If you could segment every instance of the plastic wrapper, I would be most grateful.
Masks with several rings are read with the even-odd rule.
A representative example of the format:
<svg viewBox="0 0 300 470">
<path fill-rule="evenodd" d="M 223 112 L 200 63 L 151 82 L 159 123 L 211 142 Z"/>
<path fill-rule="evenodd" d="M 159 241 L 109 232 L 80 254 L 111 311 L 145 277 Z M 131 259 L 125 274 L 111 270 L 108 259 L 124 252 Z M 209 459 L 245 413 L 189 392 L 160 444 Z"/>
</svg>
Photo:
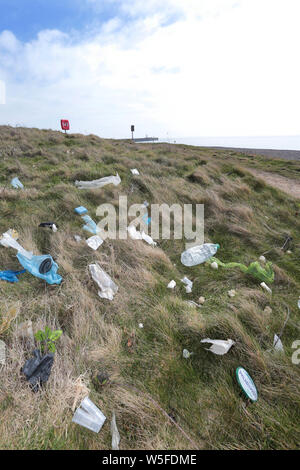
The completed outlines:
<svg viewBox="0 0 300 470">
<path fill-rule="evenodd" d="M 11 185 L 16 189 L 23 189 L 24 187 L 22 183 L 20 181 L 18 177 L 16 177 L 11 180 Z"/>
<path fill-rule="evenodd" d="M 113 300 L 114 296 L 118 292 L 118 287 L 112 280 L 108 274 L 103 270 L 102 270 L 98 264 L 92 264 L 88 266 L 93 279 L 97 284 L 100 289 L 98 292 L 99 297 L 110 300 Z"/>
<path fill-rule="evenodd" d="M 226 340 L 213 340 L 209 338 L 208 338 L 201 340 L 201 343 L 210 343 L 213 345 L 209 348 L 206 348 L 206 350 L 210 351 L 215 354 L 218 355 L 222 355 L 226 354 L 229 350 L 235 343 L 234 341 L 230 339 Z"/>
<path fill-rule="evenodd" d="M 91 237 L 86 240 L 87 245 L 94 250 L 96 250 L 102 245 L 103 241 L 98 235 L 96 235 Z"/>
<path fill-rule="evenodd" d="M 90 189 L 101 188 L 106 185 L 108 184 L 112 184 L 116 186 L 120 184 L 121 183 L 121 179 L 117 172 L 116 176 L 112 176 L 104 177 L 100 179 L 91 181 L 77 181 L 75 182 L 75 186 L 79 189 Z"/>
<path fill-rule="evenodd" d="M 106 419 L 106 418 L 99 408 L 87 397 L 81 402 L 74 415 L 71 421 L 82 426 L 94 432 L 98 433 L 102 427 Z"/>
</svg>

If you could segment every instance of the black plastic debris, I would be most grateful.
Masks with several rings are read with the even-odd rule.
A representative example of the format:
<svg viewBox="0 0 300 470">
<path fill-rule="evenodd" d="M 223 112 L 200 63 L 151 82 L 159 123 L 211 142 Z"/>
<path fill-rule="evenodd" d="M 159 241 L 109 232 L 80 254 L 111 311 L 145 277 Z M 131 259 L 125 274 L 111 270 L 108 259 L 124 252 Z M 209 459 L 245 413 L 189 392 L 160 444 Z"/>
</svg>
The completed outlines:
<svg viewBox="0 0 300 470">
<path fill-rule="evenodd" d="M 54 355 L 50 353 L 42 356 L 40 350 L 36 348 L 33 352 L 34 357 L 26 361 L 21 371 L 26 376 L 26 380 L 31 384 L 33 392 L 37 392 L 44 383 L 48 381 L 51 371 L 52 366 L 54 361 Z"/>
<path fill-rule="evenodd" d="M 58 227 L 54 222 L 43 222 L 45 223 L 41 223 L 40 222 L 39 227 L 48 228 L 52 229 L 55 233 L 57 231 Z"/>
<path fill-rule="evenodd" d="M 39 270 L 40 274 L 46 274 L 51 270 L 52 266 L 52 259 L 50 258 L 45 258 L 41 263 L 39 267 Z"/>
</svg>

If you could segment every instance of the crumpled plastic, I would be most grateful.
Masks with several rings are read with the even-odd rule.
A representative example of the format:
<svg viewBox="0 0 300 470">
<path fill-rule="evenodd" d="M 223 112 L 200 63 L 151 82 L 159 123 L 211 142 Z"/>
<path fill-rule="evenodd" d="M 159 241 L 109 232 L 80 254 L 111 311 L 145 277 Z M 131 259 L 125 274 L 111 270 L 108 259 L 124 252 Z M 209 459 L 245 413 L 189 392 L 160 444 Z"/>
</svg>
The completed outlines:
<svg viewBox="0 0 300 470">
<path fill-rule="evenodd" d="M 79 189 L 91 189 L 100 188 L 108 184 L 112 184 L 116 186 L 120 184 L 121 183 L 121 179 L 117 172 L 116 176 L 110 176 L 104 177 L 100 179 L 91 181 L 77 181 L 75 182 L 75 186 Z"/>
<path fill-rule="evenodd" d="M 19 282 L 19 280 L 17 276 L 26 272 L 26 270 L 16 271 L 8 270 L 6 271 L 0 271 L 0 280 L 4 280 L 13 283 Z"/>
<path fill-rule="evenodd" d="M 173 280 L 172 280 L 168 283 L 167 288 L 172 289 L 174 289 L 176 285 L 176 282 Z"/>
<path fill-rule="evenodd" d="M 20 181 L 18 177 L 16 177 L 11 180 L 11 185 L 16 189 L 23 189 L 24 187 L 24 186 Z"/>
<path fill-rule="evenodd" d="M 82 218 L 86 223 L 83 227 L 83 229 L 95 235 L 97 235 L 99 232 L 100 234 L 100 230 L 97 226 L 97 225 L 89 215 L 86 215 L 82 216 Z"/>
<path fill-rule="evenodd" d="M 185 284 L 186 293 L 190 293 L 192 292 L 193 282 L 191 281 L 185 276 L 181 281 L 182 282 Z"/>
<path fill-rule="evenodd" d="M 127 229 L 129 234 L 130 238 L 137 240 L 143 240 L 145 241 L 152 246 L 156 246 L 157 244 L 152 238 L 152 237 L 148 235 L 143 231 L 141 232 L 136 230 L 136 227 L 133 225 L 129 225 Z"/>
<path fill-rule="evenodd" d="M 0 244 L 5 247 L 10 247 L 15 249 L 24 256 L 30 259 L 33 255 L 33 253 L 26 250 L 17 242 L 15 237 L 12 236 L 15 232 L 11 229 L 4 233 L 3 234 L 0 240 Z"/>
<path fill-rule="evenodd" d="M 62 280 L 61 276 L 57 274 L 58 266 L 53 260 L 50 255 L 33 256 L 30 258 L 28 258 L 22 254 L 23 253 L 18 252 L 17 257 L 21 265 L 28 271 L 33 275 L 39 278 L 45 280 L 49 284 L 60 284 Z"/>
<path fill-rule="evenodd" d="M 44 222 L 39 224 L 39 227 L 47 228 L 51 228 L 53 232 L 57 232 L 58 228 L 54 222 Z"/>
<path fill-rule="evenodd" d="M 92 277 L 95 282 L 96 282 L 100 289 L 98 292 L 99 297 L 110 300 L 113 300 L 114 296 L 118 292 L 118 287 L 113 281 L 107 273 L 96 263 L 89 265 L 89 269 Z"/>
<path fill-rule="evenodd" d="M 276 351 L 280 352 L 284 352 L 284 348 L 282 343 L 279 337 L 275 334 L 274 335 L 273 346 Z"/>
<path fill-rule="evenodd" d="M 138 170 L 136 169 L 132 169 L 130 170 L 133 175 L 139 175 L 140 174 Z"/>
<path fill-rule="evenodd" d="M 86 214 L 88 211 L 84 206 L 80 206 L 74 209 L 74 210 L 77 214 L 82 215 Z"/>
<path fill-rule="evenodd" d="M 227 341 L 225 340 L 213 340 L 209 338 L 208 338 L 201 340 L 201 343 L 210 343 L 213 345 L 209 348 L 206 348 L 206 350 L 210 351 L 215 354 L 218 355 L 223 355 L 227 353 L 231 347 L 231 346 L 235 344 L 234 340 L 228 339 Z"/>
<path fill-rule="evenodd" d="M 36 392 L 39 390 L 40 386 L 47 382 L 50 376 L 51 370 L 54 360 L 54 356 L 51 352 L 43 356 L 38 348 L 32 352 L 34 357 L 26 361 L 22 369 L 21 370 L 24 374 L 26 376 L 26 380 L 30 383 L 33 391 Z"/>
<path fill-rule="evenodd" d="M 114 411 L 113 413 L 111 422 L 111 426 L 112 444 L 112 450 L 119 450 L 120 436 L 116 423 L 116 416 Z"/>
<path fill-rule="evenodd" d="M 100 237 L 98 235 L 94 235 L 86 240 L 86 242 L 90 248 L 94 249 L 92 250 L 97 250 L 102 244 L 104 240 Z"/>
<path fill-rule="evenodd" d="M 5 365 L 6 361 L 6 345 L 4 341 L 0 340 L 0 365 Z"/>
<path fill-rule="evenodd" d="M 248 274 L 262 281 L 270 283 L 274 283 L 274 272 L 272 268 L 272 262 L 266 262 L 265 267 L 262 267 L 258 261 L 252 262 L 248 267 L 243 264 L 235 262 L 225 263 L 214 257 L 209 260 L 214 262 L 221 266 L 225 268 L 232 268 L 236 267 L 240 268 L 243 273 Z"/>
</svg>

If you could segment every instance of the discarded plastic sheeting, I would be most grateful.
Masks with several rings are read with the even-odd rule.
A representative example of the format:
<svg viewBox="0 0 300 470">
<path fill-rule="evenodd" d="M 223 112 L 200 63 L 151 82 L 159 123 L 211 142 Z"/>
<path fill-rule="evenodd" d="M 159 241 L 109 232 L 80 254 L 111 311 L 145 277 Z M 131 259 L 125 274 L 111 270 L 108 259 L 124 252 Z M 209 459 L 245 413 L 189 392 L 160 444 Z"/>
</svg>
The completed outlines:
<svg viewBox="0 0 300 470">
<path fill-rule="evenodd" d="M 10 230 L 2 234 L 0 241 L 1 245 L 5 247 L 10 247 L 15 249 L 24 256 L 30 259 L 33 255 L 33 253 L 26 250 L 17 242 L 15 238 L 10 234 L 14 231 Z"/>
<path fill-rule="evenodd" d="M 24 186 L 21 182 L 18 177 L 16 177 L 11 180 L 11 185 L 16 189 L 23 189 L 24 187 Z"/>
<path fill-rule="evenodd" d="M 112 450 L 119 450 L 120 436 L 117 426 L 116 421 L 116 416 L 114 411 L 113 413 L 111 422 L 111 426 L 112 444 Z"/>
<path fill-rule="evenodd" d="M 284 348 L 282 343 L 279 337 L 275 334 L 274 337 L 273 346 L 275 350 L 280 352 L 284 352 Z"/>
<path fill-rule="evenodd" d="M 57 232 L 58 228 L 54 222 L 44 222 L 39 224 L 39 227 L 48 228 L 52 229 L 53 232 Z"/>
<path fill-rule="evenodd" d="M 86 242 L 90 248 L 94 249 L 92 250 L 97 250 L 102 244 L 104 240 L 103 240 L 97 235 L 96 235 L 87 239 Z"/>
<path fill-rule="evenodd" d="M 218 259 L 212 256 L 211 260 L 213 263 L 217 263 L 217 265 L 225 268 L 225 269 L 238 267 L 243 273 L 253 276 L 261 281 L 265 281 L 271 283 L 274 281 L 274 272 L 272 268 L 272 263 L 267 261 L 263 268 L 258 261 L 252 262 L 248 267 L 241 263 L 236 262 L 224 263 Z"/>
<path fill-rule="evenodd" d="M 22 371 L 26 377 L 26 379 L 30 384 L 34 392 L 38 391 L 40 386 L 47 382 L 50 376 L 51 371 L 54 360 L 54 356 L 51 352 L 43 356 L 38 348 L 32 352 L 34 357 L 26 361 L 22 369 Z"/>
<path fill-rule="evenodd" d="M 210 258 L 216 253 L 220 246 L 219 244 L 214 244 L 209 243 L 205 244 L 194 246 L 185 251 L 181 255 L 181 263 L 184 265 L 189 267 L 204 263 L 206 261 Z"/>
<path fill-rule="evenodd" d="M 26 270 L 16 271 L 6 270 L 8 271 L 0 271 L 0 280 L 4 280 L 13 283 L 19 282 L 19 280 L 17 276 L 26 272 Z"/>
<path fill-rule="evenodd" d="M 190 293 L 192 292 L 193 282 L 191 281 L 185 276 L 181 281 L 182 282 L 185 284 L 186 293 Z"/>
<path fill-rule="evenodd" d="M 103 270 L 102 270 L 98 264 L 92 264 L 88 266 L 93 280 L 96 282 L 100 289 L 98 292 L 99 297 L 110 300 L 113 300 L 114 296 L 118 292 L 118 287 L 112 280 L 108 274 Z"/>
<path fill-rule="evenodd" d="M 6 361 L 6 343 L 5 345 L 4 341 L 0 340 L 0 365 L 5 365 Z"/>
<path fill-rule="evenodd" d="M 80 206 L 74 209 L 74 210 L 77 214 L 82 215 L 86 214 L 88 211 L 84 206 Z"/>
<path fill-rule="evenodd" d="M 210 351 L 215 354 L 218 355 L 222 355 L 226 354 L 235 343 L 234 341 L 230 339 L 226 340 L 211 340 L 210 338 L 206 338 L 206 339 L 201 340 L 201 343 L 210 343 L 213 345 L 209 348 L 206 348 L 206 350 Z"/>
<path fill-rule="evenodd" d="M 102 427 L 106 419 L 106 418 L 99 408 L 87 397 L 81 402 L 74 415 L 71 421 L 82 426 L 94 432 L 98 433 Z"/>
<path fill-rule="evenodd" d="M 272 290 L 263 282 L 259 284 L 261 285 L 260 286 L 269 293 L 272 294 Z"/>
<path fill-rule="evenodd" d="M 167 288 L 172 289 L 174 289 L 176 285 L 176 282 L 173 280 L 172 280 L 168 283 Z"/>
<path fill-rule="evenodd" d="M 130 238 L 137 240 L 143 240 L 147 242 L 149 244 L 153 246 L 156 246 L 157 244 L 152 238 L 143 231 L 141 232 L 136 230 L 136 227 L 133 225 L 129 225 L 127 229 L 129 234 Z"/>
<path fill-rule="evenodd" d="M 95 235 L 97 235 L 100 231 L 100 230 L 97 226 L 97 225 L 89 215 L 85 215 L 81 217 L 86 223 L 83 227 L 83 229 Z"/>
<path fill-rule="evenodd" d="M 49 284 L 60 284 L 62 280 L 61 276 L 57 274 L 58 266 L 53 260 L 51 256 L 49 255 L 33 256 L 29 259 L 20 252 L 17 255 L 18 260 L 23 267 L 34 276 L 44 280 Z"/>
<path fill-rule="evenodd" d="M 136 169 L 132 169 L 130 170 L 133 175 L 140 175 L 139 171 Z"/>
<path fill-rule="evenodd" d="M 116 186 L 120 184 L 121 183 L 121 179 L 117 172 L 116 176 L 112 176 L 104 177 L 100 179 L 91 181 L 77 181 L 75 182 L 75 186 L 79 189 L 91 189 L 100 188 L 108 184 L 112 184 Z"/>
</svg>

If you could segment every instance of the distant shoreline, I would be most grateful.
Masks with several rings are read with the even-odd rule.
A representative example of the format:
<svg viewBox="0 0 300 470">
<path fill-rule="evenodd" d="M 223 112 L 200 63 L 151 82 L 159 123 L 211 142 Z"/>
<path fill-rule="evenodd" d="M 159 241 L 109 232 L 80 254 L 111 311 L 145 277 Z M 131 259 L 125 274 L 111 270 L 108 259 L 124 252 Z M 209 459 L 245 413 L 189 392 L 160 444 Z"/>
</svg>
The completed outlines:
<svg viewBox="0 0 300 470">
<path fill-rule="evenodd" d="M 234 147 L 212 146 L 200 146 L 204 148 L 217 149 L 232 150 L 232 151 L 244 153 L 248 155 L 263 155 L 270 158 L 280 158 L 290 160 L 296 160 L 294 161 L 300 160 L 300 150 L 290 150 L 268 149 L 264 149 L 242 148 Z"/>
</svg>

